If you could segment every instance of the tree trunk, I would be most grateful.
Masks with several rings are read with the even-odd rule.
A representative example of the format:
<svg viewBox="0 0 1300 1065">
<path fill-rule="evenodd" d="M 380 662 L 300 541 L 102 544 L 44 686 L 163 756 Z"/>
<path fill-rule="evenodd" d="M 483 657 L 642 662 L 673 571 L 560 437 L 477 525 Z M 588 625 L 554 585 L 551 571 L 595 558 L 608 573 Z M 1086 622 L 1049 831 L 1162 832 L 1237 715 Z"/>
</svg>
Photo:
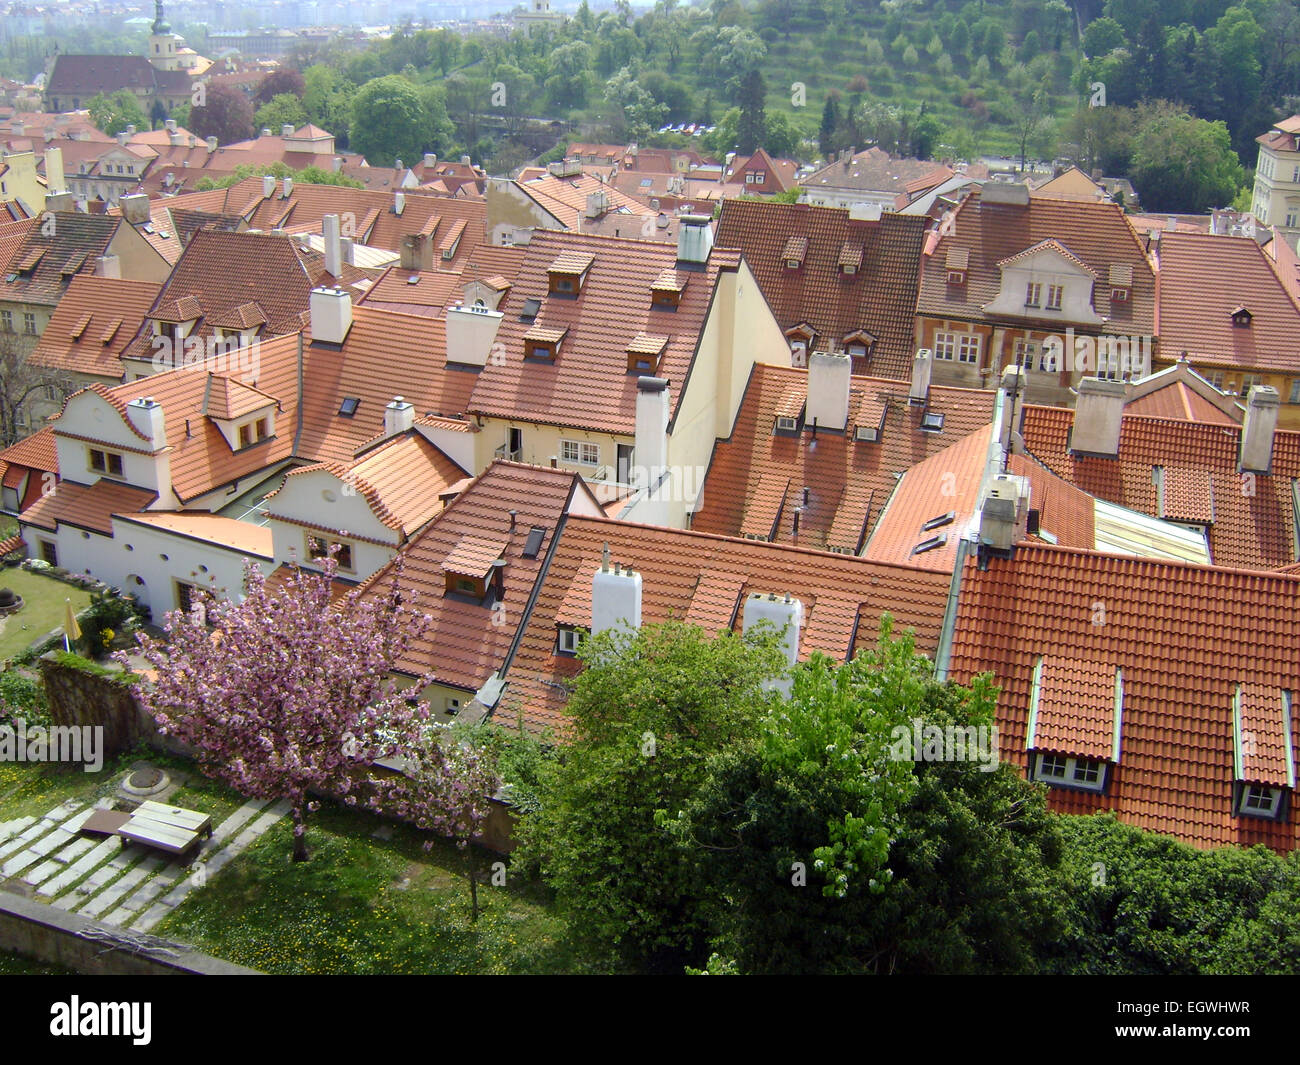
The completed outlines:
<svg viewBox="0 0 1300 1065">
<path fill-rule="evenodd" d="M 305 827 L 303 809 L 303 805 L 300 803 L 293 806 L 292 813 L 294 825 L 293 833 L 294 841 L 292 860 L 296 862 L 307 861 L 309 856 L 305 836 Z"/>
</svg>

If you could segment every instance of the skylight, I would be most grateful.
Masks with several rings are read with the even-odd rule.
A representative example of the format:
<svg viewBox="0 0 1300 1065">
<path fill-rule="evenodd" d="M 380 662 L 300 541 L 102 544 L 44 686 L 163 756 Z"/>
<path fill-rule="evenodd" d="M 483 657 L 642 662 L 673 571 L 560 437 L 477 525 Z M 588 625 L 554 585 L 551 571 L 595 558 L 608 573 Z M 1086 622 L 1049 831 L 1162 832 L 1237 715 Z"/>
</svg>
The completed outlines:
<svg viewBox="0 0 1300 1065">
<path fill-rule="evenodd" d="M 536 558 L 539 552 L 541 544 L 546 534 L 546 528 L 537 526 L 532 526 L 528 535 L 526 542 L 522 551 L 522 557 L 527 558 Z"/>
<path fill-rule="evenodd" d="M 945 533 L 922 541 L 914 546 L 911 553 L 913 555 L 926 552 L 940 548 L 946 544 L 947 534 Z"/>
<path fill-rule="evenodd" d="M 927 520 L 921 527 L 923 531 L 928 531 L 952 523 L 955 519 L 955 511 L 950 511 L 945 514 Z"/>
<path fill-rule="evenodd" d="M 524 302 L 521 312 L 521 318 L 527 321 L 533 321 L 539 312 L 541 304 L 541 300 L 536 298 L 528 298 Z"/>
<path fill-rule="evenodd" d="M 360 400 L 358 397 L 345 397 L 342 402 L 339 409 L 339 414 L 343 416 L 350 417 L 354 416 L 359 406 Z"/>
</svg>

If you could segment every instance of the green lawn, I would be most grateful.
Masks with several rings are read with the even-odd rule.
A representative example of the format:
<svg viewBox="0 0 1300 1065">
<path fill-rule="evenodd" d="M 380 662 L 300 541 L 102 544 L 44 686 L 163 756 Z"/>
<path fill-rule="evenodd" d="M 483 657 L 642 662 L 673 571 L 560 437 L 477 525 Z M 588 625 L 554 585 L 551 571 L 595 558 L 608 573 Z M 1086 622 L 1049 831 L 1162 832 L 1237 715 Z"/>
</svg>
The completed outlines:
<svg viewBox="0 0 1300 1065">
<path fill-rule="evenodd" d="M 24 608 L 15 614 L 0 619 L 0 661 L 6 660 L 25 648 L 35 640 L 63 624 L 65 615 L 65 600 L 71 600 L 75 613 L 84 609 L 90 602 L 90 593 L 50 577 L 15 567 L 0 570 L 0 588 L 9 587 L 25 600 Z"/>
<path fill-rule="evenodd" d="M 37 962 L 17 955 L 4 952 L 0 952 L 0 976 L 11 975 L 74 975 L 76 971 L 54 965 Z"/>
<path fill-rule="evenodd" d="M 383 822 L 361 812 L 327 806 L 308 818 L 309 862 L 295 864 L 290 860 L 292 828 L 286 818 L 202 889 L 195 892 L 154 930 L 156 934 L 179 939 L 224 959 L 273 973 L 428 973 L 449 974 L 598 972 L 584 957 L 538 885 L 508 875 L 504 888 L 479 883 L 480 917 L 472 923 L 467 861 L 477 860 L 485 882 L 497 857 L 486 852 L 463 852 L 440 840 L 429 853 L 422 850 L 423 835 L 407 827 Z M 373 837 L 379 827 L 393 831 L 390 840 Z"/>
</svg>

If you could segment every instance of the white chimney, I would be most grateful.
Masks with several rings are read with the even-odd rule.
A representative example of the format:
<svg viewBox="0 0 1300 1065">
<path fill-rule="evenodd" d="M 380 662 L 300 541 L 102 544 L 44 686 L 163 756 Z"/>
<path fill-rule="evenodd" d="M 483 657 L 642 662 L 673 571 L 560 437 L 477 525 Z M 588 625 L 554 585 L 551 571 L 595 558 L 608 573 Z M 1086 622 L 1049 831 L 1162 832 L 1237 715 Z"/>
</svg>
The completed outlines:
<svg viewBox="0 0 1300 1065">
<path fill-rule="evenodd" d="M 749 636 L 754 626 L 765 621 L 770 623 L 777 634 L 787 667 L 787 672 L 779 678 L 764 684 L 766 690 L 777 690 L 788 697 L 793 680 L 788 671 L 797 664 L 803 617 L 803 603 L 786 592 L 784 598 L 773 594 L 753 593 L 746 600 L 743 612 L 743 633 Z"/>
<path fill-rule="evenodd" d="M 293 124 L 283 124 L 281 128 L 281 136 L 285 138 L 292 137 L 294 130 Z"/>
<path fill-rule="evenodd" d="M 337 173 L 341 171 L 344 161 L 342 157 L 334 156 L 332 162 L 332 166 L 333 172 Z"/>
<path fill-rule="evenodd" d="M 285 176 L 282 180 L 282 191 L 283 197 L 287 199 L 291 196 L 294 182 L 292 177 Z"/>
<path fill-rule="evenodd" d="M 347 237 L 341 237 L 339 242 L 340 250 L 340 259 L 342 265 L 355 265 L 355 258 L 354 243 L 352 239 Z"/>
<path fill-rule="evenodd" d="M 149 197 L 145 194 L 135 194 L 121 197 L 120 204 L 123 216 L 128 223 L 135 225 L 139 225 L 149 222 L 151 217 Z"/>
<path fill-rule="evenodd" d="M 274 176 L 269 174 L 263 176 L 263 199 L 270 199 L 274 194 L 276 184 L 276 180 Z"/>
<path fill-rule="evenodd" d="M 65 187 L 65 176 L 62 152 L 61 148 L 47 148 L 44 153 L 45 174 L 47 186 L 51 192 L 62 191 Z"/>
<path fill-rule="evenodd" d="M 218 138 L 215 136 L 208 136 L 205 140 L 206 149 L 210 153 L 215 153 L 218 148 Z"/>
<path fill-rule="evenodd" d="M 269 127 L 263 127 L 260 132 L 260 136 L 265 137 L 269 137 L 273 134 Z"/>
<path fill-rule="evenodd" d="M 605 545 L 603 561 L 593 575 L 592 591 L 591 632 L 593 636 L 610 629 L 621 628 L 633 630 L 640 629 L 642 613 L 642 575 L 616 563 L 610 566 L 608 545 Z"/>
<path fill-rule="evenodd" d="M 184 135 L 175 130 L 168 131 L 168 137 L 170 146 L 182 146 L 184 139 Z"/>
<path fill-rule="evenodd" d="M 1239 455 L 1239 470 L 1243 472 L 1266 473 L 1270 472 L 1274 437 L 1280 412 L 1280 394 L 1272 386 L 1256 385 L 1251 388 L 1247 398 L 1246 411 L 1241 432 Z"/>
<path fill-rule="evenodd" d="M 667 430 L 670 414 L 670 390 L 668 381 L 659 377 L 641 376 L 637 381 L 634 454 L 640 488 L 653 489 L 663 477 L 668 465 L 667 446 Z"/>
<path fill-rule="evenodd" d="M 590 219 L 596 219 L 602 216 L 608 208 L 608 198 L 604 191 L 589 193 L 586 199 L 586 217 Z"/>
<path fill-rule="evenodd" d="M 472 165 L 471 161 L 471 157 L 468 155 L 462 155 L 460 161 L 462 165 L 467 167 Z"/>
<path fill-rule="evenodd" d="M 153 451 L 167 446 L 163 408 L 153 397 L 132 399 L 127 405 L 127 412 L 130 423 L 149 440 Z"/>
<path fill-rule="evenodd" d="M 433 168 L 437 166 L 438 157 L 436 153 L 426 152 L 423 157 L 423 166 L 426 168 Z"/>
<path fill-rule="evenodd" d="M 1030 488 L 1028 478 L 999 474 L 994 479 L 981 508 L 980 529 L 980 541 L 983 546 L 1000 553 L 1009 552 L 1026 534 Z"/>
<path fill-rule="evenodd" d="M 95 268 L 95 276 L 117 279 L 121 277 L 121 264 L 119 256 L 115 255 L 97 256 Z"/>
<path fill-rule="evenodd" d="M 51 142 L 55 139 L 56 134 L 53 128 L 49 127 L 45 127 L 43 131 L 43 136 L 44 140 L 47 144 Z"/>
<path fill-rule="evenodd" d="M 398 395 L 385 407 L 384 436 L 389 437 L 401 434 L 411 430 L 414 424 L 415 409 L 413 404 L 405 401 L 403 397 Z"/>
<path fill-rule="evenodd" d="M 340 225 L 338 214 L 325 214 L 322 221 L 323 248 L 326 270 L 333 278 L 338 278 L 341 271 Z"/>
<path fill-rule="evenodd" d="M 932 349 L 918 349 L 914 359 L 912 369 L 911 383 L 909 391 L 909 403 L 923 405 L 927 402 L 933 366 L 933 354 Z"/>
<path fill-rule="evenodd" d="M 707 263 L 713 243 L 713 234 L 709 217 L 704 215 L 686 214 L 678 218 L 678 248 L 677 261 L 683 263 Z"/>
<path fill-rule="evenodd" d="M 847 425 L 851 376 L 851 360 L 847 353 L 818 351 L 811 354 L 808 365 L 807 396 L 805 426 L 812 426 L 815 422 L 818 428 L 843 431 Z"/>
<path fill-rule="evenodd" d="M 353 312 L 351 299 L 343 289 L 323 287 L 312 290 L 310 297 L 310 326 L 313 342 L 343 344 L 352 323 Z"/>
<path fill-rule="evenodd" d="M 462 366 L 485 367 L 504 316 L 501 312 L 484 308 L 466 307 L 460 303 L 447 309 L 445 315 L 447 362 Z"/>
<path fill-rule="evenodd" d="M 45 198 L 44 209 L 48 212 L 71 212 L 75 210 L 74 195 L 69 191 L 49 192 Z"/>
<path fill-rule="evenodd" d="M 404 193 L 400 192 L 396 192 L 394 198 L 394 212 L 400 216 L 404 210 L 406 198 Z"/>
<path fill-rule="evenodd" d="M 1126 391 L 1125 383 L 1086 376 L 1079 383 L 1070 441 L 1071 453 L 1104 457 L 1116 457 L 1118 453 Z"/>
<path fill-rule="evenodd" d="M 171 171 L 166 171 L 163 176 L 163 182 L 165 187 L 170 188 L 174 183 L 174 173 Z"/>
<path fill-rule="evenodd" d="M 177 131 L 177 122 L 173 119 L 166 119 L 164 123 L 165 128 L 169 133 Z"/>
<path fill-rule="evenodd" d="M 128 144 L 131 134 L 124 130 L 118 132 L 116 135 L 116 139 L 119 146 L 125 146 Z"/>
</svg>

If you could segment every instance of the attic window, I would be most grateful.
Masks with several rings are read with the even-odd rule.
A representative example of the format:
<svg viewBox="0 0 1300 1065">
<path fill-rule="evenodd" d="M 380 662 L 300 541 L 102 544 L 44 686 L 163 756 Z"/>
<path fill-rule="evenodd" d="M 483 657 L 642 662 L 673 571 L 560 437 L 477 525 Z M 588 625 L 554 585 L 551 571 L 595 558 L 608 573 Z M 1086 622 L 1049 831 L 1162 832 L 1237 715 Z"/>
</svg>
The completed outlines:
<svg viewBox="0 0 1300 1065">
<path fill-rule="evenodd" d="M 1243 306 L 1237 306 L 1231 313 L 1232 322 L 1234 327 L 1249 327 L 1253 316 L 1250 311 Z"/>
<path fill-rule="evenodd" d="M 576 656 L 580 640 L 583 630 L 573 626 L 559 625 L 557 629 L 557 635 L 556 654 L 564 656 Z"/>
<path fill-rule="evenodd" d="M 929 531 L 952 523 L 955 519 L 955 511 L 950 511 L 945 514 L 927 520 L 921 527 L 923 531 Z"/>
<path fill-rule="evenodd" d="M 947 534 L 943 533 L 922 541 L 915 545 L 910 553 L 912 555 L 924 553 L 937 549 L 945 545 L 947 541 Z"/>
<path fill-rule="evenodd" d="M 690 276 L 670 269 L 662 271 L 651 286 L 652 306 L 658 309 L 675 310 L 680 306 L 681 297 Z"/>
<path fill-rule="evenodd" d="M 627 350 L 627 372 L 648 375 L 656 374 L 669 337 L 639 333 L 629 344 Z"/>
<path fill-rule="evenodd" d="M 789 433 L 793 434 L 798 432 L 798 417 L 778 416 L 775 420 L 775 431 L 778 433 Z"/>
<path fill-rule="evenodd" d="M 807 238 L 801 237 L 792 237 L 787 240 L 780 257 L 785 263 L 787 269 L 796 270 L 802 267 L 806 255 L 808 243 Z"/>
<path fill-rule="evenodd" d="M 1072 757 L 1054 753 L 1038 753 L 1034 759 L 1032 779 L 1052 785 L 1071 787 L 1094 791 L 1104 791 L 1107 776 L 1105 764 L 1099 761 Z"/>
<path fill-rule="evenodd" d="M 354 416 L 359 406 L 360 400 L 358 397 L 345 397 L 341 404 L 338 412 L 341 416 L 350 417 Z"/>
<path fill-rule="evenodd" d="M 1243 787 L 1240 805 L 1240 813 L 1244 815 L 1271 818 L 1275 818 L 1280 807 L 1283 789 L 1257 784 L 1248 784 Z"/>
<path fill-rule="evenodd" d="M 861 442 L 877 442 L 880 438 L 880 428 L 876 425 L 859 425 L 855 427 L 854 440 Z"/>
<path fill-rule="evenodd" d="M 524 301 L 520 315 L 523 320 L 531 322 L 535 320 L 540 310 L 541 304 L 541 300 L 536 298 L 529 298 Z"/>
<path fill-rule="evenodd" d="M 936 412 L 928 412 L 922 415 L 920 426 L 921 431 L 938 433 L 942 431 L 944 423 L 944 414 Z"/>
<path fill-rule="evenodd" d="M 593 256 L 574 253 L 565 253 L 556 258 L 548 268 L 549 292 L 554 295 L 575 296 L 580 293 L 588 272 L 594 260 Z"/>
<path fill-rule="evenodd" d="M 1131 265 L 1123 264 L 1111 264 L 1108 271 L 1108 282 L 1111 287 L 1111 302 L 1125 302 L 1129 300 L 1133 275 L 1133 269 Z"/>
<path fill-rule="evenodd" d="M 861 244 L 846 242 L 841 249 L 837 265 L 842 276 L 854 276 L 860 269 L 863 257 L 863 248 Z"/>
<path fill-rule="evenodd" d="M 555 329 L 534 325 L 523 337 L 525 358 L 550 362 L 554 362 L 558 354 L 561 343 L 567 332 L 567 327 Z"/>
<path fill-rule="evenodd" d="M 541 545 L 546 533 L 546 527 L 532 526 L 521 554 L 525 558 L 536 558 L 540 550 Z"/>
<path fill-rule="evenodd" d="M 966 273 L 969 263 L 969 250 L 964 248 L 951 248 L 946 254 L 945 265 L 947 272 L 947 284 L 952 285 L 964 285 L 966 278 Z"/>
</svg>

